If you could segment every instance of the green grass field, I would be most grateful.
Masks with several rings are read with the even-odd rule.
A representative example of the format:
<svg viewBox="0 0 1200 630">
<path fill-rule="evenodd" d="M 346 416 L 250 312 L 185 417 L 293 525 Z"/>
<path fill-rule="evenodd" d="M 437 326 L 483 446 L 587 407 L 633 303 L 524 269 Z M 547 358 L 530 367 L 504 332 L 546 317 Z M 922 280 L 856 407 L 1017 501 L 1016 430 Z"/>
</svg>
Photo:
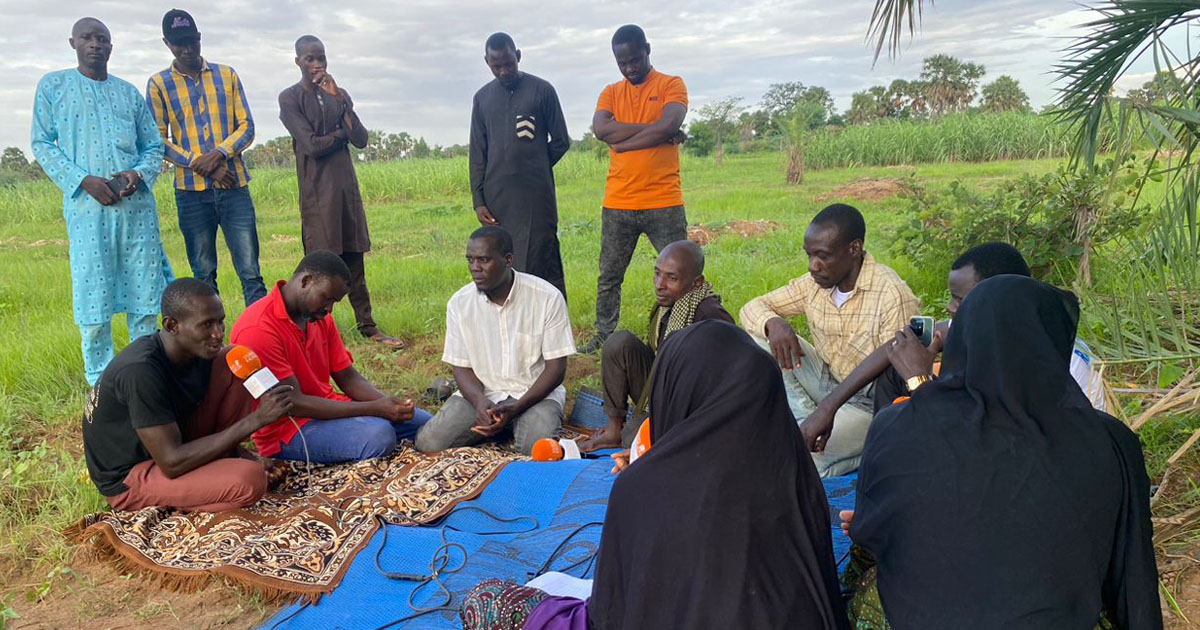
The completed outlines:
<svg viewBox="0 0 1200 630">
<path fill-rule="evenodd" d="M 37 584 L 48 570 L 69 566 L 76 551 L 57 535 L 65 525 L 105 505 L 87 478 L 81 454 L 79 421 L 84 392 L 78 333 L 71 319 L 69 274 L 60 194 L 45 181 L 0 191 L 0 266 L 5 272 L 0 288 L 0 579 L 11 586 L 20 575 Z M 408 340 L 411 348 L 398 355 L 372 347 L 348 333 L 348 345 L 369 377 L 388 389 L 417 394 L 433 377 L 450 372 L 439 361 L 446 298 L 470 280 L 463 259 L 467 234 L 478 225 L 470 208 L 466 159 L 368 164 L 359 170 L 374 246 L 366 267 L 377 319 L 385 331 Z M 930 187 L 960 179 L 979 187 L 1019 173 L 1052 171 L 1057 160 L 919 165 L 913 168 L 875 167 L 813 171 L 799 187 L 784 184 L 784 157 L 773 152 L 730 157 L 720 169 L 708 159 L 684 158 L 683 178 L 689 223 L 719 228 L 734 220 L 768 220 L 779 229 L 751 237 L 722 233 L 707 249 L 707 274 L 734 314 L 745 302 L 803 273 L 806 263 L 801 247 L 802 232 L 813 214 L 827 203 L 815 199 L 861 177 L 898 178 L 912 172 Z M 560 227 L 572 323 L 578 340 L 590 334 L 593 318 L 605 163 L 588 154 L 571 153 L 557 169 Z M 294 172 L 256 170 L 251 186 L 258 212 L 262 272 L 268 284 L 288 276 L 302 254 Z M 945 269 L 923 269 L 918 261 L 898 260 L 887 254 L 905 200 L 895 197 L 874 201 L 843 199 L 864 211 L 868 226 L 866 248 L 901 274 L 922 300 L 927 314 L 939 315 L 945 300 Z M 650 286 L 653 250 L 644 239 L 626 276 L 621 325 L 641 334 L 653 296 Z M 164 243 L 177 275 L 190 275 L 167 177 L 156 186 Z M 1200 422 L 1200 418 L 1186 417 L 1156 426 L 1145 435 L 1152 472 Z M 243 308 L 237 279 L 223 250 L 219 277 L 230 325 Z M 570 371 L 568 388 L 597 381 L 594 358 L 579 358 Z M 353 318 L 347 303 L 333 314 L 342 331 L 353 331 Z M 25 579 L 19 592 L 5 588 L 19 612 L 30 589 Z M 118 316 L 114 329 L 123 346 L 124 320 Z"/>
</svg>

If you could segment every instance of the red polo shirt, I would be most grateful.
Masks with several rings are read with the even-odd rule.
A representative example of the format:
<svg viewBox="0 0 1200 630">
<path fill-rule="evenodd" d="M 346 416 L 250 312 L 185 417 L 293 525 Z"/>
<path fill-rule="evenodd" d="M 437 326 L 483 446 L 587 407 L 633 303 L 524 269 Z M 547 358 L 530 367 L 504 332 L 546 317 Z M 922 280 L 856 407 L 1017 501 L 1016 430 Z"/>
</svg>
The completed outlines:
<svg viewBox="0 0 1200 630">
<path fill-rule="evenodd" d="M 280 380 L 295 376 L 304 395 L 349 402 L 348 397 L 334 390 L 331 384 L 331 374 L 352 366 L 352 357 L 344 347 L 338 330 L 331 315 L 308 324 L 303 333 L 288 315 L 281 291 L 286 282 L 280 280 L 267 296 L 248 306 L 234 324 L 230 337 L 231 343 L 247 346 L 259 356 L 265 366 Z M 296 417 L 296 426 L 285 417 L 256 431 L 252 437 L 260 455 L 269 457 L 279 452 L 282 444 L 291 440 L 297 434 L 297 425 L 302 426 L 310 420 Z"/>
</svg>

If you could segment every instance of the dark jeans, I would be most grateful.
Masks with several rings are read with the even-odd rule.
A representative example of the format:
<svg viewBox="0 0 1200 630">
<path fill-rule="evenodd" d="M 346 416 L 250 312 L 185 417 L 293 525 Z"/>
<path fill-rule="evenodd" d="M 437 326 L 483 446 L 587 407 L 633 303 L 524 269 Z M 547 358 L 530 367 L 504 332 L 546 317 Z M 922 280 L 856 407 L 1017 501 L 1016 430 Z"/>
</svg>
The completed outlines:
<svg viewBox="0 0 1200 630">
<path fill-rule="evenodd" d="M 641 235 L 645 233 L 657 252 L 670 243 L 685 239 L 687 224 L 684 205 L 664 208 L 643 210 L 623 210 L 602 208 L 602 233 L 596 307 L 596 334 L 601 337 L 607 337 L 615 331 L 619 322 L 622 285 L 626 271 Z"/>
<path fill-rule="evenodd" d="M 248 188 L 244 186 L 236 189 L 210 189 L 202 191 L 175 190 L 180 230 L 184 236 L 188 259 L 194 276 L 217 289 L 217 268 L 216 233 L 219 225 L 222 231 L 237 274 L 241 282 L 245 304 L 249 305 L 267 294 L 259 268 L 259 247 L 254 206 Z"/>
<path fill-rule="evenodd" d="M 347 288 L 348 298 L 354 312 L 356 321 L 356 327 L 359 332 L 366 335 L 374 334 L 379 331 L 373 317 L 370 296 L 365 280 L 364 254 L 360 252 L 343 252 L 340 256 L 347 265 L 350 271 L 350 282 Z"/>
<path fill-rule="evenodd" d="M 603 347 L 601 362 L 601 375 L 604 392 L 604 411 L 608 417 L 619 416 L 624 420 L 627 414 L 630 400 L 635 406 L 644 393 L 655 358 L 655 352 L 643 341 L 627 330 L 619 330 L 608 337 Z M 625 423 L 622 433 L 622 442 L 626 447 L 631 443 L 641 419 L 635 416 L 634 421 Z"/>
</svg>

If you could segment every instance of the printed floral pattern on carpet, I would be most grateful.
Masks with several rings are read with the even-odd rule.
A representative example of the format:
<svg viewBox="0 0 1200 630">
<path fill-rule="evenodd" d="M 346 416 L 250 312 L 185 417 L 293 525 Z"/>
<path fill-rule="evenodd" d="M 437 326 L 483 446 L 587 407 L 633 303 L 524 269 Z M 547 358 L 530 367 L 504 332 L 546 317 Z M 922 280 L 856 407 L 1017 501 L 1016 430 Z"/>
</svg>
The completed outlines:
<svg viewBox="0 0 1200 630">
<path fill-rule="evenodd" d="M 218 513 L 184 513 L 168 508 L 148 508 L 133 512 L 103 512 L 90 515 L 67 530 L 69 539 L 88 542 L 123 568 L 143 569 L 161 578 L 164 585 L 177 590 L 198 588 L 215 574 L 270 598 L 304 595 L 313 600 L 335 588 L 356 553 L 368 542 L 382 520 L 397 525 L 419 525 L 433 522 L 448 513 L 457 503 L 477 496 L 508 462 L 524 458 L 498 448 L 458 448 L 431 455 L 421 454 L 405 443 L 389 457 L 331 466 L 312 465 L 310 476 L 304 463 L 280 462 L 284 477 L 260 502 L 248 508 Z"/>
</svg>

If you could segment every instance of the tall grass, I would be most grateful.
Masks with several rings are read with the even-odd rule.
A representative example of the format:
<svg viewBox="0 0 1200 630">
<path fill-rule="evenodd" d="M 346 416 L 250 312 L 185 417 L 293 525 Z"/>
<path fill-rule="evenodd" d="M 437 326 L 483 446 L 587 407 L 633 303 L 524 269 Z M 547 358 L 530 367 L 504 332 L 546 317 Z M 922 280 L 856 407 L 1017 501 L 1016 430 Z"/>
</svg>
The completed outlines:
<svg viewBox="0 0 1200 630">
<path fill-rule="evenodd" d="M 942 162 L 979 162 L 1000 160 L 1043 159 L 1069 155 L 1072 146 L 1061 125 L 1055 125 L 1050 117 L 1028 113 L 1009 112 L 1001 114 L 981 114 L 969 113 L 949 115 L 934 121 L 903 121 L 885 120 L 868 125 L 856 125 L 834 130 L 815 132 L 809 143 L 806 156 L 808 168 L 817 169 L 839 167 L 878 166 Z"/>
</svg>

